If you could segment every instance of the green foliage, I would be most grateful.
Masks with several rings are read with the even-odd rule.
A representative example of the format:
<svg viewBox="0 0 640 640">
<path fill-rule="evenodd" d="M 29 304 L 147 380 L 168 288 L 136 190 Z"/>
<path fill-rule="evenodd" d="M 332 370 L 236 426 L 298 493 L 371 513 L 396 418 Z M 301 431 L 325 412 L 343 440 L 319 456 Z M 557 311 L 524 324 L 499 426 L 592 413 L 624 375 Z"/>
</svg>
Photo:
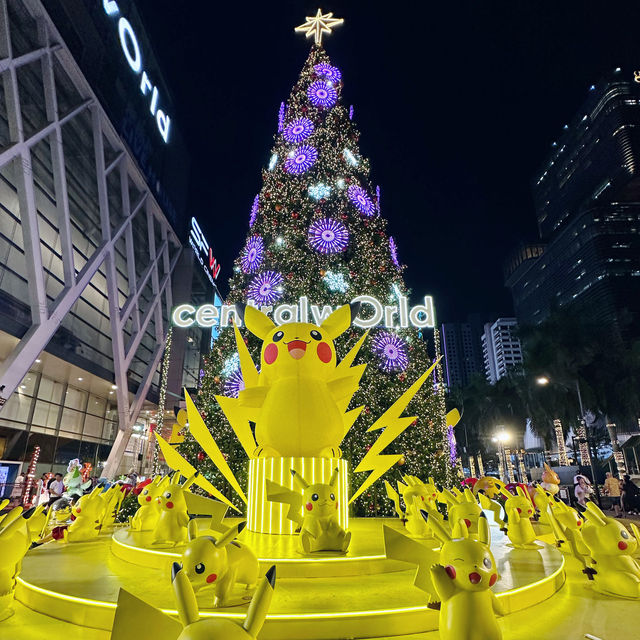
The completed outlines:
<svg viewBox="0 0 640 640">
<path fill-rule="evenodd" d="M 316 146 L 320 157 L 312 169 L 298 177 L 283 171 L 283 161 L 290 154 L 292 146 L 277 133 L 271 153 L 280 158 L 274 170 L 264 169 L 258 216 L 247 237 L 258 235 L 264 240 L 265 254 L 260 270 L 275 270 L 283 275 L 284 296 L 277 303 L 295 303 L 304 294 L 313 304 L 337 306 L 348 303 L 356 295 L 367 293 L 388 304 L 398 304 L 398 292 L 405 296 L 410 295 L 402 277 L 403 268 L 394 264 L 390 252 L 386 219 L 380 215 L 362 216 L 346 196 L 349 185 L 361 185 L 376 203 L 375 191 L 369 180 L 369 163 L 358 150 L 359 134 L 346 108 L 339 103 L 330 110 L 318 110 L 307 100 L 307 87 L 316 78 L 313 66 L 330 60 L 322 48 L 313 47 L 287 103 L 286 124 L 303 115 L 313 121 L 316 130 L 306 143 Z M 371 335 L 361 350 L 357 362 L 369 364 L 350 408 L 366 406 L 342 444 L 343 457 L 350 461 L 353 470 L 381 432 L 367 433 L 368 427 L 431 365 L 426 343 L 418 329 L 396 329 L 408 347 L 409 364 L 405 371 L 386 373 L 379 368 L 380 358 L 371 349 Z M 433 383 L 427 382 L 408 408 L 405 415 L 417 415 L 417 421 L 384 452 L 404 454 L 404 464 L 391 470 L 386 477 L 395 482 L 401 472 L 432 477 L 446 485 L 452 475 L 449 463 L 443 398 L 434 391 Z M 215 394 L 229 395 L 226 385 L 232 373 L 232 359 L 236 351 L 233 329 L 223 329 L 205 364 L 205 374 L 195 402 L 241 485 L 247 486 L 247 456 L 215 400 Z M 308 243 L 308 228 L 313 221 L 325 217 L 336 219 L 347 227 L 350 235 L 348 248 L 341 253 L 325 254 L 315 251 Z M 240 501 L 208 459 L 204 458 L 197 443 L 189 436 L 180 447 L 180 452 L 240 508 Z M 380 481 L 356 502 L 355 511 L 359 515 L 391 514 L 392 510 Z M 227 303 L 246 302 L 246 290 L 254 274 L 242 273 L 240 255 L 235 262 Z M 363 330 L 353 327 L 336 341 L 338 356 L 343 357 L 362 335 Z M 324 278 L 327 271 L 342 274 L 349 287 L 346 292 L 330 291 Z M 316 201 L 308 195 L 309 186 L 320 182 L 333 188 L 329 197 Z M 244 338 L 255 363 L 260 361 L 260 341 L 243 329 Z M 359 474 L 351 480 L 353 493 L 367 475 Z M 349 163 L 344 153 L 345 148 L 356 158 L 357 164 Z"/>
<path fill-rule="evenodd" d="M 136 495 L 135 495 L 130 491 L 123 500 L 119 511 L 116 517 L 116 522 L 125 523 L 135 514 L 139 506 Z"/>
</svg>

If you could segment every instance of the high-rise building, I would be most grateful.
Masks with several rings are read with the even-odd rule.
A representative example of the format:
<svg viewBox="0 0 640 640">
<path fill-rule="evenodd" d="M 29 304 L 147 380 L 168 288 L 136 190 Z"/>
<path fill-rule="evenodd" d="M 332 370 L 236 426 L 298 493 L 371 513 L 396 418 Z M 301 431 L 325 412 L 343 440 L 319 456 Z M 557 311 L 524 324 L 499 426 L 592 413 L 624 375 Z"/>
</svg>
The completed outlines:
<svg viewBox="0 0 640 640">
<path fill-rule="evenodd" d="M 589 316 L 609 325 L 613 331 L 624 329 L 623 316 L 631 319 L 630 329 L 638 333 L 640 310 L 640 86 L 627 71 L 616 69 L 610 76 L 590 88 L 587 99 L 570 123 L 564 126 L 561 134 L 532 184 L 540 242 L 518 248 L 505 265 L 505 280 L 512 293 L 516 315 L 522 325 L 542 322 L 554 308 L 569 305 L 585 310 Z"/>
<path fill-rule="evenodd" d="M 483 327 L 479 314 L 474 314 L 464 322 L 450 322 L 442 324 L 441 329 L 442 348 L 445 362 L 445 382 L 449 390 L 456 388 L 462 388 L 468 385 L 473 375 L 484 371 L 481 338 Z"/>
<path fill-rule="evenodd" d="M 63 3 L 52 0 L 0 0 L 0 309 L 0 460 L 24 460 L 39 445 L 41 467 L 59 469 L 75 456 L 93 464 L 99 474 L 99 463 L 108 460 L 107 474 L 138 460 L 143 436 L 154 419 L 159 387 L 159 366 L 169 326 L 174 289 L 185 289 L 182 240 L 185 234 L 188 158 L 174 119 L 172 102 L 132 1 Z M 191 336 L 199 347 L 207 343 L 208 335 Z"/>
<path fill-rule="evenodd" d="M 522 363 L 523 359 L 521 344 L 516 334 L 517 322 L 515 318 L 498 318 L 495 322 L 485 324 L 481 340 L 482 345 L 485 375 L 490 384 L 494 384 L 508 373 L 510 369 Z"/>
</svg>

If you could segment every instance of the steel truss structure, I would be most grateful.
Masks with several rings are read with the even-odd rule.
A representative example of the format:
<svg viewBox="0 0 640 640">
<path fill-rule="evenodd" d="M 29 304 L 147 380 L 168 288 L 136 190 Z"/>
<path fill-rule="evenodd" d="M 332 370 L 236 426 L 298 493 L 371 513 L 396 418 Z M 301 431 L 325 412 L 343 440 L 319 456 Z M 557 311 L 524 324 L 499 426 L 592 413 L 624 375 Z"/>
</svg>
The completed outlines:
<svg viewBox="0 0 640 640">
<path fill-rule="evenodd" d="M 5 361 L 0 364 L 0 397 L 6 400 L 16 389 L 98 270 L 105 274 L 108 300 L 119 423 L 119 429 L 103 474 L 110 478 L 117 469 L 163 353 L 172 303 L 171 278 L 181 250 L 181 244 L 146 183 L 142 173 L 129 153 L 43 7 L 37 0 L 21 0 L 24 6 L 37 22 L 39 46 L 26 54 L 14 55 L 7 4 L 16 0 L 0 0 L 0 70 L 7 106 L 10 146 L 0 153 L 0 169 L 13 162 L 28 282 L 28 299 L 31 311 L 31 326 Z M 64 125 L 86 113 L 90 113 L 96 175 L 101 239 L 97 248 L 80 269 L 74 262 L 74 250 L 63 140 Z M 33 181 L 32 150 L 37 143 L 45 139 L 49 141 L 65 287 L 54 300 L 47 296 L 40 243 L 38 213 Z M 35 63 L 41 65 L 47 124 L 26 136 L 17 73 L 23 65 Z M 153 319 L 156 345 L 135 395 L 130 393 L 127 374 L 135 354 Z M 62 65 L 82 99 L 76 107 L 63 115 L 59 112 L 54 69 L 55 59 Z M 129 294 L 123 305 L 120 300 L 116 269 L 115 246 L 123 237 L 126 245 Z M 142 274 L 137 276 L 135 260 L 140 260 L 140 248 L 134 251 L 133 223 L 140 216 L 146 217 L 148 249 Z M 119 221 L 115 226 L 111 215 L 107 181 L 111 174 L 117 175 L 120 184 Z M 153 294 L 151 303 L 141 310 L 140 295 L 150 281 Z M 127 342 L 123 329 L 131 319 L 131 338 Z M 135 203 L 130 201 L 131 190 L 140 195 Z M 110 145 L 108 163 L 105 154 L 105 144 Z M 167 313 L 163 319 L 163 302 Z"/>
</svg>

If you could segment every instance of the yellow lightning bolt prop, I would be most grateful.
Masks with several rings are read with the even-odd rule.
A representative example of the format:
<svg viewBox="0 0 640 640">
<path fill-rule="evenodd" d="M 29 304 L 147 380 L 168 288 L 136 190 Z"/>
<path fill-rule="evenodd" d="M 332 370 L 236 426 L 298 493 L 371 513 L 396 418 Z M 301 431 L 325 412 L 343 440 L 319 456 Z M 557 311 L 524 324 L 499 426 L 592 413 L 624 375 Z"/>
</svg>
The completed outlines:
<svg viewBox="0 0 640 640">
<path fill-rule="evenodd" d="M 267 493 L 267 500 L 289 505 L 289 507 L 286 518 L 294 522 L 301 528 L 304 520 L 300 512 L 302 506 L 303 498 L 301 494 L 284 487 L 266 478 L 265 484 Z"/>
<path fill-rule="evenodd" d="M 190 477 L 198 471 L 157 433 L 155 435 L 162 453 L 168 466 L 175 471 L 179 472 L 186 477 Z M 204 490 L 229 506 L 239 513 L 239 511 L 223 494 L 204 477 L 198 473 L 194 482 Z"/>
<path fill-rule="evenodd" d="M 202 447 L 204 451 L 245 503 L 249 502 L 218 446 L 215 440 L 207 428 L 201 416 L 186 389 L 184 390 L 189 423 L 189 429 L 191 434 Z"/>
<path fill-rule="evenodd" d="M 368 430 L 370 432 L 384 428 L 384 430 L 355 469 L 355 472 L 371 471 L 371 473 L 348 502 L 352 502 L 388 470 L 394 464 L 402 458 L 402 454 L 381 455 L 382 451 L 402 433 L 416 418 L 415 416 L 405 417 L 400 417 L 400 415 L 419 390 L 440 361 L 437 359 L 428 370 L 409 387 L 391 407 L 384 412 Z"/>
<path fill-rule="evenodd" d="M 256 418 L 252 415 L 256 410 L 241 405 L 239 399 L 225 396 L 217 395 L 215 397 L 218 403 L 231 426 L 245 452 L 249 458 L 253 458 L 257 445 L 250 424 L 251 420 Z M 246 388 L 256 388 L 259 383 L 259 375 L 254 363 L 238 327 L 234 323 L 234 332 L 243 380 Z"/>
</svg>

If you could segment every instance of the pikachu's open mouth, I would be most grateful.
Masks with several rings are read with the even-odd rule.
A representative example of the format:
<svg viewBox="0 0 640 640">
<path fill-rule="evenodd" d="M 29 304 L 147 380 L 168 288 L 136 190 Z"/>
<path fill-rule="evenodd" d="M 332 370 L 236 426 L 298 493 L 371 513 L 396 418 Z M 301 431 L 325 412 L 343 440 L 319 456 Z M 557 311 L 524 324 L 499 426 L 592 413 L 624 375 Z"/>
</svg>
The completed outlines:
<svg viewBox="0 0 640 640">
<path fill-rule="evenodd" d="M 297 360 L 302 358 L 305 354 L 307 346 L 306 342 L 299 340 L 293 340 L 287 344 L 288 351 L 292 358 Z"/>
</svg>

